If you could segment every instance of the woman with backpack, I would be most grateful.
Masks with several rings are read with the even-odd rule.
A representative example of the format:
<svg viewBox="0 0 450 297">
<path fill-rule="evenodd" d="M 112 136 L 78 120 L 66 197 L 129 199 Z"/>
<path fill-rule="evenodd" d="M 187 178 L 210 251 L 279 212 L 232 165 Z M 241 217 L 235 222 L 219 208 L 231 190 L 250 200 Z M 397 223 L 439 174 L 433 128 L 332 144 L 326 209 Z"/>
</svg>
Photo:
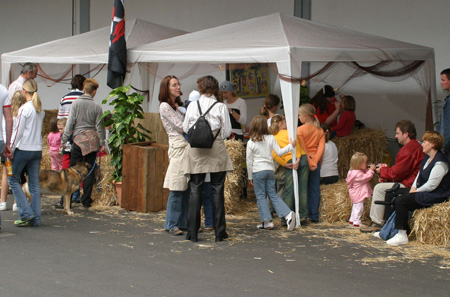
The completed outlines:
<svg viewBox="0 0 450 297">
<path fill-rule="evenodd" d="M 176 77 L 170 75 L 161 80 L 159 97 L 160 105 L 159 109 L 161 120 L 169 139 L 169 164 L 164 182 L 164 188 L 170 189 L 166 210 L 165 229 L 169 234 L 177 236 L 184 234 L 181 229 L 185 229 L 187 225 L 188 204 L 189 199 L 188 178 L 181 169 L 180 165 L 187 160 L 188 144 L 183 135 L 183 127 L 184 115 L 179 109 L 183 104 L 180 98 L 181 94 L 181 85 Z"/>
<path fill-rule="evenodd" d="M 184 172 L 190 174 L 190 182 L 191 192 L 189 202 L 189 210 L 186 239 L 194 242 L 198 242 L 198 231 L 201 219 L 200 212 L 202 197 L 203 185 L 206 173 L 210 173 L 211 177 L 210 184 L 211 184 L 213 204 L 213 222 L 215 233 L 215 241 L 220 242 L 227 238 L 225 218 L 224 195 L 224 185 L 226 173 L 233 170 L 231 160 L 226 149 L 224 141 L 231 133 L 232 129 L 228 110 L 225 104 L 217 102 L 219 87 L 218 81 L 213 76 L 205 76 L 197 79 L 198 89 L 201 95 L 197 104 L 190 104 L 187 110 L 183 126 L 184 132 L 188 134 L 191 145 L 188 158 L 189 164 L 188 168 Z M 191 139 L 195 133 L 191 128 L 197 125 L 197 119 L 206 113 L 205 118 L 209 125 L 215 139 L 212 139 L 212 148 L 201 148 L 194 146 Z"/>
</svg>

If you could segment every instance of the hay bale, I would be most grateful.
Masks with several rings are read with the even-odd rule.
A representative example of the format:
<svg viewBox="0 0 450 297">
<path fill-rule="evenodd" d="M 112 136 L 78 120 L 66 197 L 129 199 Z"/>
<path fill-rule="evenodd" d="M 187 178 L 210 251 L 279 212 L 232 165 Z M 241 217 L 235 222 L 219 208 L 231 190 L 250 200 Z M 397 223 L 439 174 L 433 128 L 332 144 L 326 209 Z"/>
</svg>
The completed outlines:
<svg viewBox="0 0 450 297">
<path fill-rule="evenodd" d="M 438 204 L 431 207 L 423 209 L 419 209 L 414 212 L 413 219 L 414 223 L 412 229 L 411 235 L 415 235 L 417 241 L 424 244 L 428 244 L 440 246 L 450 246 L 450 201 Z"/>
<path fill-rule="evenodd" d="M 384 131 L 367 128 L 356 131 L 349 136 L 332 139 L 338 149 L 338 155 L 339 159 L 338 164 L 339 178 L 345 179 L 350 166 L 350 159 L 355 152 L 362 152 L 368 156 L 368 163 L 372 163 L 376 164 L 381 163 L 386 159 L 387 149 L 387 139 Z"/>
<path fill-rule="evenodd" d="M 45 115 L 42 128 L 42 135 L 46 143 L 46 136 L 49 134 L 50 130 L 50 122 L 52 118 L 56 118 L 58 113 L 58 110 L 45 110 Z"/>
<path fill-rule="evenodd" d="M 225 140 L 225 145 L 230 156 L 234 169 L 231 173 L 227 175 L 224 186 L 225 188 L 225 205 L 226 213 L 229 214 L 234 212 L 238 210 L 240 196 L 242 191 L 244 174 L 242 165 L 245 161 L 245 148 L 242 142 L 238 140 Z"/>
<path fill-rule="evenodd" d="M 320 185 L 320 199 L 321 199 L 319 212 L 322 220 L 329 223 L 340 222 L 348 222 L 350 217 L 352 208 L 352 204 L 349 195 L 347 185 L 345 180 L 339 180 L 339 182 L 334 184 L 328 185 Z M 361 220 L 368 220 L 369 218 L 371 198 L 364 200 L 364 210 Z"/>
</svg>

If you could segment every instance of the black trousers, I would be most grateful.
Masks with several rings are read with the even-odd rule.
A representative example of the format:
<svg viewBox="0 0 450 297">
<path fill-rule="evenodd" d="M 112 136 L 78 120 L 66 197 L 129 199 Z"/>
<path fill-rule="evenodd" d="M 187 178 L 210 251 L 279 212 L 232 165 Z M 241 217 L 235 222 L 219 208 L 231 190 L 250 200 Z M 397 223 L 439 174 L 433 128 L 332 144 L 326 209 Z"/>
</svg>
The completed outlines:
<svg viewBox="0 0 450 297">
<path fill-rule="evenodd" d="M 215 236 L 226 236 L 225 208 L 224 205 L 224 185 L 226 174 L 226 172 L 219 172 L 215 173 L 210 173 L 211 179 L 210 183 L 212 194 L 213 224 L 215 231 Z M 201 216 L 200 211 L 202 204 L 202 200 L 203 186 L 206 173 L 200 174 L 191 174 L 190 179 L 190 188 L 191 190 L 190 195 L 187 228 L 187 235 L 197 239 L 198 231 L 201 221 Z"/>
<path fill-rule="evenodd" d="M 388 193 L 388 191 L 385 195 L 385 201 L 387 202 L 391 202 L 394 197 L 397 196 L 408 194 L 410 190 L 410 188 L 399 188 L 394 195 L 394 193 Z M 394 205 L 393 207 L 390 206 L 385 206 L 384 218 L 385 222 L 391 215 L 394 210 L 395 204 Z"/>
<path fill-rule="evenodd" d="M 415 197 L 415 193 L 407 193 L 409 194 L 404 194 L 396 198 L 395 203 L 395 210 L 396 214 L 395 223 L 395 229 L 408 230 L 409 226 L 408 225 L 408 212 L 418 209 L 426 207 L 416 202 Z"/>
<path fill-rule="evenodd" d="M 82 155 L 81 148 L 73 142 L 72 149 L 70 159 L 70 167 L 74 166 L 78 162 L 85 162 L 90 164 L 93 168 L 96 160 L 97 152 L 92 152 L 84 156 Z M 83 184 L 83 194 L 80 199 L 82 204 L 86 207 L 90 207 L 92 203 L 91 195 L 93 186 L 95 182 L 95 169 L 93 169 L 88 176 L 84 179 Z"/>
</svg>

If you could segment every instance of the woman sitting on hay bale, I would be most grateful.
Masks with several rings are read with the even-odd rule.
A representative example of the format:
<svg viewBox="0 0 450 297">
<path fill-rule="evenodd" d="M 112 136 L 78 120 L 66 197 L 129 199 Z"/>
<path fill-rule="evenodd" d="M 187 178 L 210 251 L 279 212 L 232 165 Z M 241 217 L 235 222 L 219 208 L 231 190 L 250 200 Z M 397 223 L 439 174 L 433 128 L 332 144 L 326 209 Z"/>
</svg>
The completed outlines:
<svg viewBox="0 0 450 297">
<path fill-rule="evenodd" d="M 394 246 L 406 244 L 409 242 L 406 232 L 408 225 L 408 212 L 418 209 L 432 206 L 432 205 L 446 201 L 450 195 L 450 185 L 449 162 L 448 158 L 440 151 L 442 149 L 444 140 L 441 133 L 434 131 L 424 133 L 423 140 L 423 152 L 427 155 L 423 160 L 418 174 L 408 194 L 403 195 L 398 197 L 395 202 L 395 210 L 396 214 L 395 223 L 395 228 L 399 230 L 397 234 L 392 238 L 386 241 L 387 244 Z M 375 236 L 379 234 L 377 231 Z"/>
</svg>

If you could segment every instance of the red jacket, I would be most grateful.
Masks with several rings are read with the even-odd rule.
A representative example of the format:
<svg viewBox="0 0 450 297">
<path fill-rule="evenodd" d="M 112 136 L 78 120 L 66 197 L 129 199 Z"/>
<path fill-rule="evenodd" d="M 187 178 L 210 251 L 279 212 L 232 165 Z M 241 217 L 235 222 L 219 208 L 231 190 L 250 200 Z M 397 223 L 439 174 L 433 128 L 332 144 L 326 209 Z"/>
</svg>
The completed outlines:
<svg viewBox="0 0 450 297">
<path fill-rule="evenodd" d="M 341 115 L 337 124 L 337 125 L 331 128 L 331 131 L 335 131 L 337 137 L 349 136 L 351 133 L 354 126 L 356 120 L 356 116 L 354 111 L 351 111 L 345 110 Z"/>
<path fill-rule="evenodd" d="M 394 165 L 390 167 L 381 168 L 379 174 L 380 172 L 380 178 L 384 179 L 387 182 L 398 182 L 402 184 L 406 187 L 411 187 L 420 169 L 421 162 L 424 157 L 424 153 L 420 144 L 417 140 L 412 139 L 400 149 L 396 156 Z"/>
</svg>

